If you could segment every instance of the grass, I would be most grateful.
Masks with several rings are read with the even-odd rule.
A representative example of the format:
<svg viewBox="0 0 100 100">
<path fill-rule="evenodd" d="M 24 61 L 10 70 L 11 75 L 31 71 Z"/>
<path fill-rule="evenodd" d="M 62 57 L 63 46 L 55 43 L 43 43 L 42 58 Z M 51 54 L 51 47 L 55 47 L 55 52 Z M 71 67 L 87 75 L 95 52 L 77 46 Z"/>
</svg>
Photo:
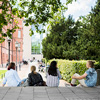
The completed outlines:
<svg viewBox="0 0 100 100">
<path fill-rule="evenodd" d="M 2 76 L 2 73 L 4 78 L 4 73 L 8 70 L 0 70 L 0 80 Z"/>
</svg>

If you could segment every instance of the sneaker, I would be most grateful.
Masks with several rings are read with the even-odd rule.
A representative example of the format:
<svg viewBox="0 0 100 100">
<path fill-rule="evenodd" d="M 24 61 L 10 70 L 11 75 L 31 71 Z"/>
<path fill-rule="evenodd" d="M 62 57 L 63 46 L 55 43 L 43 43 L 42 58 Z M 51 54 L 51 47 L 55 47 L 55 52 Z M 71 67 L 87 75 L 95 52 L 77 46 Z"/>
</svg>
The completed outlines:
<svg viewBox="0 0 100 100">
<path fill-rule="evenodd" d="M 82 87 L 82 85 L 80 84 L 75 87 Z"/>
<path fill-rule="evenodd" d="M 65 82 L 65 86 L 68 87 L 72 87 L 70 84 L 66 84 Z"/>
<path fill-rule="evenodd" d="M 71 83 L 70 85 L 74 87 L 78 86 L 75 84 L 73 84 Z"/>
</svg>

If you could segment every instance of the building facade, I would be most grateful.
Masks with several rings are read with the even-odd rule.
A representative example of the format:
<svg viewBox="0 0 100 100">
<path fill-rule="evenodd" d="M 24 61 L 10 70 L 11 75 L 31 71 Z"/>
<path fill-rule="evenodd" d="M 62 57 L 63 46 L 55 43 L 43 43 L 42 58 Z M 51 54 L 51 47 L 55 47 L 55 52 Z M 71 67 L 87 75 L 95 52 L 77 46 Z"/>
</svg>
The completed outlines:
<svg viewBox="0 0 100 100">
<path fill-rule="evenodd" d="M 24 33 L 23 38 L 23 59 L 28 61 L 28 59 L 32 60 L 35 56 L 35 59 L 40 60 L 43 58 L 42 49 L 41 51 L 42 47 L 42 46 L 41 42 L 42 44 L 43 34 L 39 35 L 41 34 L 35 33 L 35 30 L 32 24 L 32 26 L 24 26 L 24 23 L 23 25 L 23 35 Z M 32 29 L 34 31 L 34 35 L 32 37 L 29 35 L 30 31 L 28 30 Z"/>
<path fill-rule="evenodd" d="M 22 60 L 23 54 L 23 19 L 16 18 L 18 22 L 17 24 L 19 27 L 19 29 L 15 29 L 17 30 L 12 34 L 12 38 L 10 44 L 10 62 L 16 62 L 16 49 L 15 45 L 16 41 L 20 44 L 20 48 L 19 52 L 17 48 L 17 62 L 23 61 Z M 2 43 L 0 43 L 0 67 L 6 67 L 7 61 L 8 63 L 9 55 L 9 51 L 8 42 L 8 38 L 5 38 L 5 41 Z M 8 26 L 11 27 L 14 27 L 12 25 L 16 24 L 13 22 L 14 23 L 10 24 L 6 27 L 5 27 L 1 30 L 6 33 L 6 30 Z"/>
</svg>

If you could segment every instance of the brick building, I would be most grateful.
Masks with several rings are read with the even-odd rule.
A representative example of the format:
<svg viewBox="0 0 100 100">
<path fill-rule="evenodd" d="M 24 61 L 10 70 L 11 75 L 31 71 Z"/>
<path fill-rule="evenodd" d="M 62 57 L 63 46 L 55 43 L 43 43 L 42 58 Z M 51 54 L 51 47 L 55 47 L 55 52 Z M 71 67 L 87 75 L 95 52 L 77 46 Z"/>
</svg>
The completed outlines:
<svg viewBox="0 0 100 100">
<path fill-rule="evenodd" d="M 13 33 L 12 38 L 10 44 L 10 62 L 16 62 L 16 53 L 15 42 L 18 41 L 16 42 L 20 43 L 20 51 L 21 52 L 17 51 L 17 62 L 19 62 L 19 60 L 22 61 L 23 53 L 23 19 L 16 18 L 18 22 L 18 24 L 17 24 L 19 27 L 19 29 L 15 29 L 17 30 Z M 0 43 L 0 67 L 5 67 L 5 66 L 8 61 L 7 60 L 9 59 L 8 56 L 9 58 L 8 54 L 9 56 L 8 49 L 9 51 L 8 46 L 8 42 L 6 37 L 5 40 L 3 43 Z M 6 31 L 7 27 L 11 27 L 15 24 L 13 23 L 11 24 L 10 24 L 6 27 L 5 27 L 1 30 L 4 30 L 2 31 L 6 33 Z"/>
</svg>

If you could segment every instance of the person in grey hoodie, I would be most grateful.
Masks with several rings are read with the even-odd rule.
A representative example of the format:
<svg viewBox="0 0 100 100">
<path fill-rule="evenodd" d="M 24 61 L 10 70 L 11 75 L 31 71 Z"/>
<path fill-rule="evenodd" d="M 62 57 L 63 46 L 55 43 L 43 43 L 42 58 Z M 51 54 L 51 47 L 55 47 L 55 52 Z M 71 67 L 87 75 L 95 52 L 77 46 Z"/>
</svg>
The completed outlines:
<svg viewBox="0 0 100 100">
<path fill-rule="evenodd" d="M 75 73 L 72 77 L 71 86 L 76 86 L 75 83 L 77 79 L 80 83 L 80 85 L 87 87 L 94 87 L 96 85 L 97 79 L 97 73 L 95 69 L 94 68 L 94 62 L 92 61 L 87 61 L 86 67 L 89 69 L 84 73 L 84 74 L 80 76 L 79 74 Z M 86 80 L 83 79 L 86 78 Z"/>
</svg>

